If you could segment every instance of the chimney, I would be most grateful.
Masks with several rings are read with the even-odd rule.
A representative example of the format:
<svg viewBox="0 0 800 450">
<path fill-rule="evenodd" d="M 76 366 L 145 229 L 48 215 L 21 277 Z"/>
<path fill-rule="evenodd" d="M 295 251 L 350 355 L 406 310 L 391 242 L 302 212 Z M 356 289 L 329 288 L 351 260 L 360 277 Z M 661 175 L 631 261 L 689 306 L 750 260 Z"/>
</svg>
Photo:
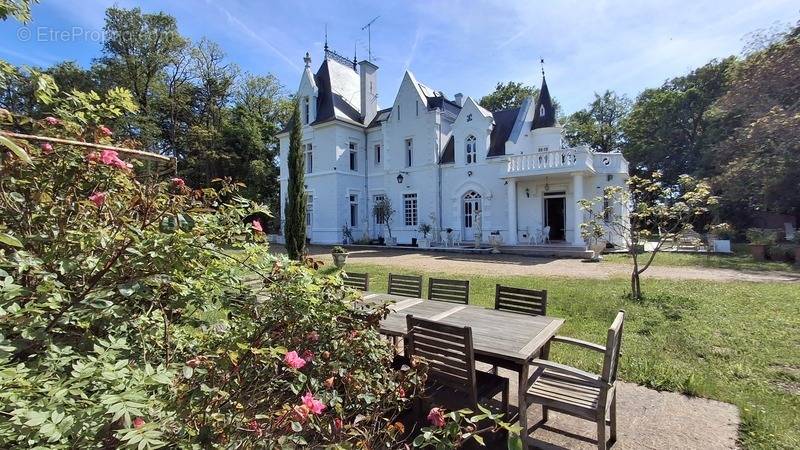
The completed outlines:
<svg viewBox="0 0 800 450">
<path fill-rule="evenodd" d="M 368 60 L 364 60 L 358 63 L 359 67 L 361 100 L 361 113 L 364 118 L 364 124 L 368 125 L 376 115 L 378 106 L 377 73 L 378 67 Z"/>
<path fill-rule="evenodd" d="M 463 107 L 463 95 L 462 93 L 458 93 L 454 95 L 455 101 L 458 105 L 458 106 Z"/>
</svg>

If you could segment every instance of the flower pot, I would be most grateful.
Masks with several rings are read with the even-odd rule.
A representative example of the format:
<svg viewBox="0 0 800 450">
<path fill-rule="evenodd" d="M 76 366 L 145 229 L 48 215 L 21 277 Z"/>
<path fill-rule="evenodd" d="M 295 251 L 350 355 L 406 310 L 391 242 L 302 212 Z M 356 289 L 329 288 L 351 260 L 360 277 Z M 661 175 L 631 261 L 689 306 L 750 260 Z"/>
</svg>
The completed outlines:
<svg viewBox="0 0 800 450">
<path fill-rule="evenodd" d="M 766 247 L 768 247 L 764 244 L 749 244 L 751 254 L 754 259 L 758 261 L 765 261 Z"/>
<path fill-rule="evenodd" d="M 723 253 L 731 253 L 731 244 L 730 240 L 717 239 L 713 241 L 713 248 L 714 252 Z"/>
<path fill-rule="evenodd" d="M 602 258 L 602 254 L 606 247 L 607 243 L 604 241 L 598 241 L 593 244 L 590 247 L 593 253 L 591 260 L 595 261 L 600 261 Z"/>
<path fill-rule="evenodd" d="M 337 268 L 341 268 L 344 267 L 347 258 L 349 254 L 347 253 L 333 253 L 332 251 L 332 255 L 334 264 Z"/>
<path fill-rule="evenodd" d="M 429 248 L 430 246 L 430 239 L 426 238 L 420 238 L 422 239 L 418 239 L 417 244 L 418 242 L 418 247 L 423 248 Z"/>
<path fill-rule="evenodd" d="M 474 247 L 479 249 L 482 241 L 482 233 L 480 232 L 475 232 L 474 235 Z"/>
</svg>

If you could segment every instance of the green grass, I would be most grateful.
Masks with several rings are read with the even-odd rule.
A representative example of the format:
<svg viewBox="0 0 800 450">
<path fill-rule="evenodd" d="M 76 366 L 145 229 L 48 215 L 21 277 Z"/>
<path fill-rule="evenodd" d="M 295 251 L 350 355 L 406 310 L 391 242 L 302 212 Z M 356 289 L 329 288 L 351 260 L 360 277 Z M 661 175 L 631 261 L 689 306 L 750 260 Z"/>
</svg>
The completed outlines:
<svg viewBox="0 0 800 450">
<path fill-rule="evenodd" d="M 663 266 L 688 266 L 729 269 L 751 271 L 799 271 L 792 263 L 775 261 L 755 261 L 746 250 L 729 255 L 710 255 L 689 253 L 659 252 L 652 265 Z M 604 260 L 609 262 L 631 264 L 631 258 L 628 254 L 617 253 L 604 255 Z M 650 252 L 640 255 L 639 260 L 641 265 L 650 258 Z"/>
<path fill-rule="evenodd" d="M 661 390 L 666 390 L 733 403 L 739 407 L 743 419 L 739 437 L 743 446 L 750 449 L 800 448 L 800 396 L 795 389 L 800 389 L 800 295 L 797 283 L 715 283 L 699 281 L 642 280 L 647 299 L 636 303 L 625 298 L 628 282 L 623 278 L 607 281 L 558 278 L 494 277 L 470 275 L 471 304 L 492 307 L 495 283 L 548 290 L 548 314 L 567 319 L 559 333 L 600 343 L 604 342 L 606 330 L 618 309 L 627 311 L 620 371 L 621 379 Z M 554 360 L 600 373 L 602 360 L 598 355 L 556 343 L 551 354 Z M 386 292 L 387 267 L 349 263 L 346 268 L 355 272 L 370 272 L 370 290 Z M 456 276 L 444 273 L 406 271 L 392 268 L 392 272 L 456 278 Z"/>
</svg>

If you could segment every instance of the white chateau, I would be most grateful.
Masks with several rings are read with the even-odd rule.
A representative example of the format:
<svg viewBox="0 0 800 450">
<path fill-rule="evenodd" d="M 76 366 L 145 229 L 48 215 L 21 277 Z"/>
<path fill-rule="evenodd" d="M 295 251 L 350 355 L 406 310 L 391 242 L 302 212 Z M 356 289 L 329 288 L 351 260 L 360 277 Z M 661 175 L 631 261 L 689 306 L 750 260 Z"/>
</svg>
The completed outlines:
<svg viewBox="0 0 800 450">
<path fill-rule="evenodd" d="M 530 245 L 544 242 L 543 232 L 549 231 L 549 242 L 586 249 L 579 227 L 585 218 L 576 201 L 599 196 L 607 185 L 624 185 L 628 175 L 628 163 L 620 153 L 597 153 L 585 147 L 566 148 L 544 76 L 538 100 L 527 98 L 519 108 L 494 112 L 482 108 L 473 98 L 458 93 L 452 99 L 420 82 L 407 70 L 392 105 L 384 110 L 378 107 L 378 67 L 367 60 L 356 63 L 326 48 L 323 62 L 314 74 L 308 53 L 298 92 L 306 166 L 305 180 L 308 195 L 307 232 L 312 243 L 342 243 L 344 225 L 351 229 L 353 239 L 388 237 L 385 225 L 377 222 L 371 211 L 377 199 L 389 198 L 396 212 L 391 222 L 392 234 L 401 245 L 421 236 L 419 225 L 426 221 L 435 230 L 452 229 L 457 242 L 474 243 L 476 236 L 488 243 L 491 233 L 499 232 L 505 245 Z M 280 166 L 281 206 L 285 210 L 288 174 L 289 127 L 280 133 Z M 618 237 L 609 236 L 610 241 L 619 242 Z"/>
</svg>

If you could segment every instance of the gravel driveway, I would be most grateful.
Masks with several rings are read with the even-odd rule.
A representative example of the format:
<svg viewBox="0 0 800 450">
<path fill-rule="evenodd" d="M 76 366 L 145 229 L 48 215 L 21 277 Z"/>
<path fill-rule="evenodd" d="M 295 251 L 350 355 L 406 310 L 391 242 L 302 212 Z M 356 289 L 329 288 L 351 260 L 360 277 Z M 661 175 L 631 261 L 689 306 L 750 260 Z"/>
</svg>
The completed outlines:
<svg viewBox="0 0 800 450">
<path fill-rule="evenodd" d="M 478 274 L 506 276 L 510 275 L 566 277 L 604 279 L 630 276 L 631 266 L 624 264 L 604 262 L 598 263 L 590 263 L 575 259 L 544 258 L 512 255 L 468 254 L 433 252 L 423 252 L 412 250 L 373 249 L 351 250 L 348 262 L 370 264 L 416 270 L 471 275 Z M 698 267 L 652 266 L 642 276 L 650 278 L 721 281 L 792 282 L 800 282 L 800 273 L 768 271 L 760 272 Z M 330 247 L 318 246 L 310 246 L 309 255 L 327 262 L 331 262 Z M 283 246 L 273 245 L 273 251 L 282 252 Z"/>
</svg>

